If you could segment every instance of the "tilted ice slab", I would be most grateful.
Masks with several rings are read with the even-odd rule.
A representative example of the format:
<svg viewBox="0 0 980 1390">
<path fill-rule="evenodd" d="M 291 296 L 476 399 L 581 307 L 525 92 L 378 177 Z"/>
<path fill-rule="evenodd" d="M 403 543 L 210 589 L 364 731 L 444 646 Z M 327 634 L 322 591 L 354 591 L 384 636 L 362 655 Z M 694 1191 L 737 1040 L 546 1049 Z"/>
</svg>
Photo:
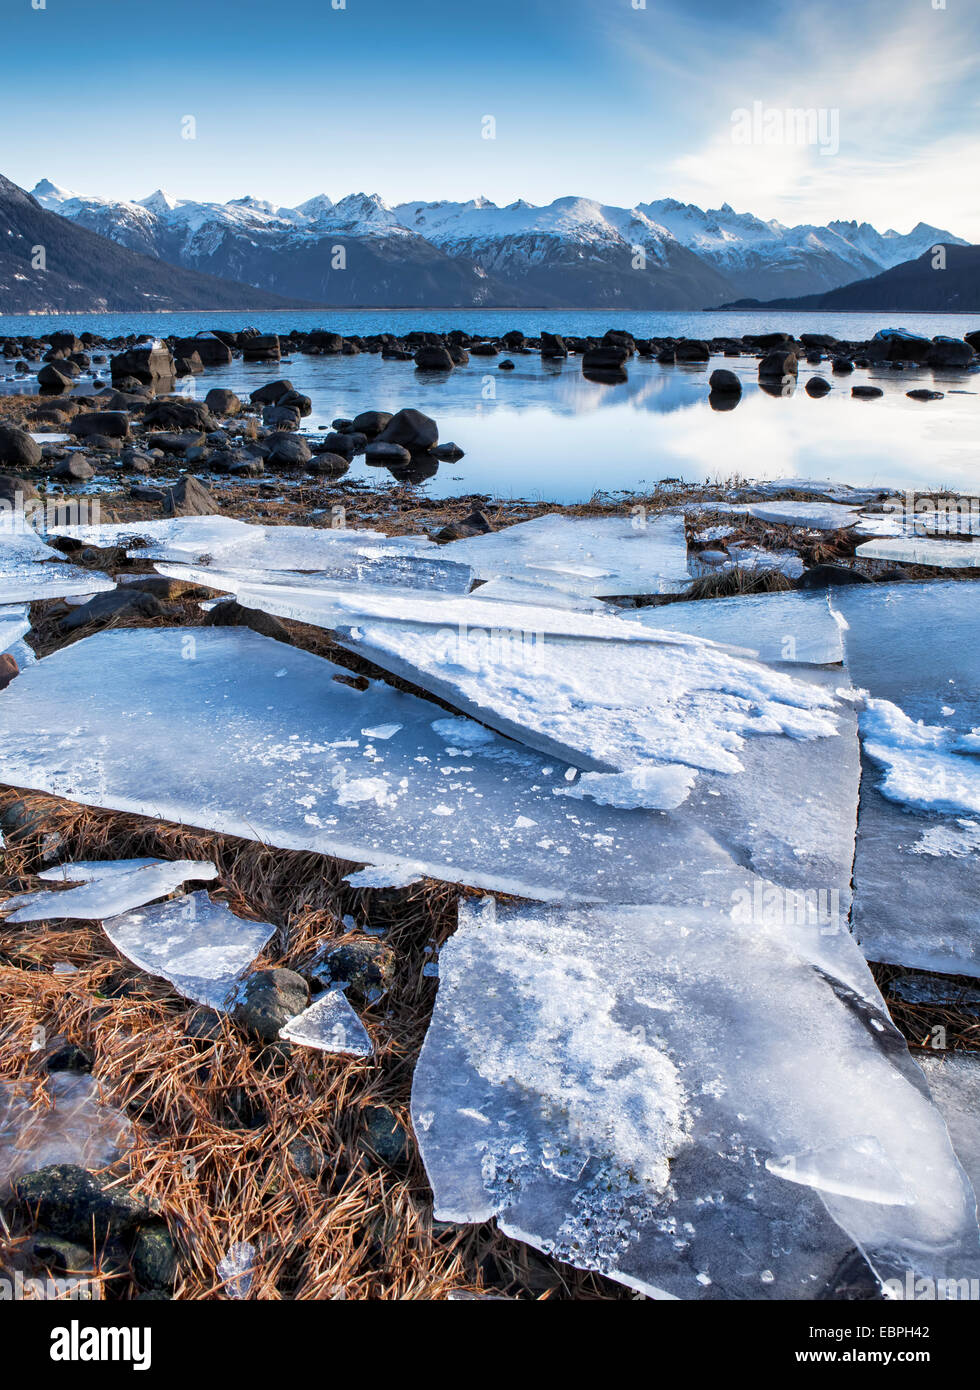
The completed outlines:
<svg viewBox="0 0 980 1390">
<path fill-rule="evenodd" d="M 832 616 L 825 593 L 786 592 L 672 603 L 636 610 L 628 618 L 648 628 L 685 633 L 738 648 L 767 662 L 783 662 L 821 665 L 838 663 L 844 660 L 840 626 Z"/>
<path fill-rule="evenodd" d="M 0 653 L 9 651 L 30 629 L 31 625 L 28 608 L 23 605 L 0 606 Z"/>
<path fill-rule="evenodd" d="M 858 513 L 852 508 L 830 502 L 805 502 L 788 500 L 781 502 L 753 503 L 747 505 L 746 510 L 749 515 L 761 521 L 816 530 L 833 531 L 853 526 L 859 519 Z"/>
<path fill-rule="evenodd" d="M 928 1051 L 915 1051 L 915 1060 L 925 1074 L 931 1095 L 945 1122 L 955 1151 L 972 1184 L 975 1193 L 980 1194 L 980 1060 L 976 1053 Z"/>
<path fill-rule="evenodd" d="M 594 773 L 627 773 L 654 765 L 665 774 L 647 781 L 649 799 L 636 802 L 637 784 L 630 789 L 630 803 L 671 810 L 685 798 L 695 778 L 689 769 L 739 773 L 746 736 L 761 734 L 813 739 L 835 735 L 834 698 L 823 688 L 735 655 L 708 642 L 632 625 L 650 640 L 590 640 L 505 627 L 501 631 L 444 627 L 418 622 L 364 622 L 339 634 L 342 645 L 517 740 Z M 596 619 L 618 629 L 632 626 L 624 621 Z"/>
<path fill-rule="evenodd" d="M 225 1011 L 242 975 L 276 931 L 273 925 L 237 917 L 224 903 L 213 902 L 204 890 L 136 911 L 130 911 L 103 921 L 103 931 L 115 947 L 141 970 L 169 981 L 182 996 L 219 1011 Z"/>
<path fill-rule="evenodd" d="M 855 552 L 859 559 L 870 559 L 943 568 L 980 568 L 980 541 L 966 541 L 924 537 L 910 536 L 877 538 L 860 545 Z"/>
<path fill-rule="evenodd" d="M 300 1014 L 287 1021 L 279 1033 L 282 1039 L 327 1052 L 342 1053 L 365 1057 L 373 1054 L 373 1045 L 367 1032 L 354 1010 L 342 992 L 331 989 Z"/>
<path fill-rule="evenodd" d="M 0 912 L 9 913 L 3 920 L 8 923 L 48 920 L 101 920 L 142 905 L 172 892 L 188 880 L 207 881 L 216 878 L 218 871 L 212 863 L 198 861 L 125 861 L 129 866 L 127 870 L 109 868 L 104 873 L 100 861 L 61 868 L 77 868 L 85 877 L 81 886 L 60 892 L 44 891 L 16 896 L 0 903 Z M 75 875 L 51 871 L 44 876 L 50 880 L 57 873 L 70 881 L 78 881 Z"/>
<path fill-rule="evenodd" d="M 841 731 L 832 738 L 805 741 L 763 734 L 746 740 L 740 758 L 747 771 L 739 775 L 704 773 L 683 807 L 672 813 L 602 807 L 553 794 L 572 785 L 575 771 L 423 700 L 374 682 L 363 692 L 346 684 L 350 673 L 321 658 L 242 629 L 110 630 L 62 649 L 22 674 L 1 697 L 0 781 L 71 799 L 367 864 L 544 900 L 699 901 L 715 876 L 730 874 L 736 862 L 793 887 L 835 890 L 847 897 L 857 796 L 857 740 L 853 718 L 845 708 L 835 714 Z M 810 671 L 807 679 L 833 690 L 826 676 Z"/>
<path fill-rule="evenodd" d="M 115 588 L 114 582 L 108 576 L 65 563 L 60 553 L 48 546 L 31 530 L 0 531 L 0 605 L 28 603 L 37 600 L 76 594 L 89 594 Z"/>
<path fill-rule="evenodd" d="M 881 1279 L 917 1275 L 950 1277 L 980 1273 L 980 1241 L 972 1192 L 952 1152 L 945 1128 L 847 930 L 831 937 L 786 923 L 736 922 L 727 906 L 563 908 L 460 903 L 458 932 L 442 947 L 436 1008 L 414 1075 L 411 1115 L 440 1220 L 480 1223 L 496 1216 L 502 1231 L 580 1267 L 597 1270 L 646 1293 L 689 1299 L 799 1299 L 819 1296 L 849 1248 L 857 1243 Z"/>
<path fill-rule="evenodd" d="M 847 670 L 854 685 L 869 692 L 871 702 L 861 721 L 866 759 L 854 870 L 854 929 L 868 958 L 949 974 L 980 975 L 980 933 L 977 929 L 977 903 L 980 898 L 980 858 L 976 851 L 980 817 L 970 811 L 979 793 L 980 743 L 973 731 L 980 727 L 980 582 L 854 585 L 831 591 L 831 607 L 842 618 Z"/>
<path fill-rule="evenodd" d="M 447 557 L 470 565 L 478 578 L 508 577 L 557 586 L 569 592 L 600 597 L 682 592 L 691 583 L 687 563 L 685 523 L 682 516 L 662 515 L 643 521 L 638 517 L 606 518 L 575 518 L 550 514 L 487 535 L 456 541 L 445 547 Z"/>
<path fill-rule="evenodd" d="M 551 585 L 531 580 L 502 576 L 487 581 L 472 590 L 471 596 L 484 601 L 497 601 L 569 609 L 574 611 L 616 613 L 615 608 L 599 599 L 565 592 Z"/>
<path fill-rule="evenodd" d="M 35 1079 L 0 1081 L 0 1191 L 24 1175 L 52 1165 L 71 1164 L 94 1170 L 106 1166 L 131 1148 L 135 1141 L 133 1126 L 121 1112 L 106 1102 L 99 1082 L 91 1075 L 59 1070 L 45 1076 L 43 1086 L 49 1104 L 36 1103 L 41 1084 Z"/>
</svg>

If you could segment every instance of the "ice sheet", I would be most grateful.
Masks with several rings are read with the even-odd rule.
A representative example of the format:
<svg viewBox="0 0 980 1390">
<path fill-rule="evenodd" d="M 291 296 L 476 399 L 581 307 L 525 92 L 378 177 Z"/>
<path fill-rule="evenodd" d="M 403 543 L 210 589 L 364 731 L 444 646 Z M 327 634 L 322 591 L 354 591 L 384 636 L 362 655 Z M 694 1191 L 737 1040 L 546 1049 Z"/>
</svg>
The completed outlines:
<svg viewBox="0 0 980 1390">
<path fill-rule="evenodd" d="M 222 1012 L 227 1008 L 241 976 L 276 931 L 271 924 L 237 917 L 223 902 L 213 902 L 204 890 L 104 920 L 103 931 L 116 948 L 141 970 L 168 980 L 183 997 Z"/>
<path fill-rule="evenodd" d="M 28 603 L 37 600 L 74 594 L 101 592 L 115 587 L 114 582 L 105 575 L 65 563 L 61 554 L 44 543 L 30 530 L 0 531 L 0 604 L 5 605 Z"/>
<path fill-rule="evenodd" d="M 0 1191 L 26 1174 L 55 1164 L 71 1164 L 94 1170 L 104 1167 L 129 1150 L 135 1142 L 133 1126 L 121 1112 L 107 1103 L 99 1082 L 91 1075 L 58 1070 L 45 1076 L 43 1082 L 33 1079 L 0 1081 Z"/>
<path fill-rule="evenodd" d="M 421 875 L 544 900 L 679 901 L 703 896 L 705 883 L 748 866 L 791 886 L 848 892 L 857 790 L 857 743 L 853 718 L 846 709 L 835 713 L 841 732 L 832 738 L 806 741 L 762 734 L 745 740 L 740 776 L 704 773 L 685 805 L 673 814 L 600 807 L 553 794 L 569 785 L 569 768 L 424 701 L 375 682 L 364 692 L 347 685 L 348 672 L 320 658 L 244 629 L 109 630 L 60 650 L 21 675 L 2 696 L 4 722 L 0 732 L 0 781 L 74 800 L 233 834 L 287 848 L 312 850 L 362 865 L 410 867 Z M 400 726 L 387 740 L 361 733 L 387 725 Z M 832 691 L 826 676 L 809 670 L 808 679 Z"/>
<path fill-rule="evenodd" d="M 975 581 L 854 586 L 831 591 L 831 606 L 842 617 L 847 670 L 854 685 L 869 692 L 872 704 L 862 718 L 867 753 L 854 870 L 854 929 L 868 958 L 942 973 L 980 975 L 980 934 L 976 909 L 980 894 L 980 857 L 974 850 L 976 817 L 961 811 L 977 778 L 980 759 L 971 749 L 972 731 L 980 726 L 980 585 Z"/>
<path fill-rule="evenodd" d="M 0 652 L 8 652 L 30 629 L 31 624 L 27 605 L 11 605 L 0 607 Z"/>
<path fill-rule="evenodd" d="M 571 593 L 600 597 L 681 592 L 689 586 L 684 518 L 668 514 L 645 519 L 638 515 L 619 518 L 573 518 L 551 513 L 488 535 L 451 542 L 445 549 L 447 557 L 470 565 L 478 578 L 491 579 L 500 576 L 554 585 Z"/>
<path fill-rule="evenodd" d="M 954 1149 L 976 1193 L 980 1193 L 980 1056 L 976 1053 L 919 1050 L 912 1055 L 924 1073 L 933 1099 L 947 1126 Z"/>
<path fill-rule="evenodd" d="M 909 536 L 877 538 L 860 545 L 855 552 L 858 558 L 946 568 L 980 568 L 980 542 Z"/>
<path fill-rule="evenodd" d="M 285 1040 L 327 1052 L 350 1054 L 365 1057 L 373 1055 L 373 1045 L 367 1032 L 354 1010 L 342 992 L 333 990 L 325 993 L 303 1012 L 289 1020 L 280 1031 L 280 1037 Z"/>
<path fill-rule="evenodd" d="M 788 501 L 747 504 L 746 510 L 749 515 L 762 521 L 816 530 L 833 531 L 854 525 L 859 519 L 858 512 L 853 508 L 830 502 Z"/>
<path fill-rule="evenodd" d="M 601 1271 L 647 1293 L 690 1299 L 798 1299 L 819 1296 L 850 1246 L 858 1244 L 881 1277 L 977 1275 L 980 1249 L 973 1198 L 942 1123 L 851 939 L 756 920 L 737 923 L 724 905 L 667 910 L 652 907 L 558 908 L 509 906 L 460 902 L 458 931 L 441 950 L 439 994 L 413 1082 L 412 1116 L 440 1220 L 478 1223 L 495 1216 L 504 1232 L 579 1266 Z"/>
<path fill-rule="evenodd" d="M 843 661 L 843 649 L 839 625 L 831 615 L 826 594 L 801 592 L 761 594 L 686 602 L 675 602 L 637 610 L 626 616 L 646 627 L 703 637 L 744 650 L 767 662 L 833 664 Z"/>
<path fill-rule="evenodd" d="M 218 870 L 212 863 L 195 861 L 154 861 L 142 864 L 137 861 L 127 861 L 131 867 L 125 872 L 100 872 L 96 866 L 86 864 L 84 871 L 91 875 L 81 886 L 60 892 L 44 891 L 15 896 L 0 903 L 0 912 L 10 914 L 4 917 L 5 924 L 47 920 L 101 920 L 140 906 L 172 892 L 188 880 L 208 881 L 217 877 Z M 66 879 L 73 880 L 73 875 L 65 875 Z"/>
<path fill-rule="evenodd" d="M 472 591 L 472 597 L 487 601 L 502 601 L 508 603 L 528 604 L 587 612 L 603 612 L 615 615 L 617 609 L 601 600 L 583 595 L 567 593 L 553 585 L 517 578 L 499 577 L 482 583 Z"/>
</svg>

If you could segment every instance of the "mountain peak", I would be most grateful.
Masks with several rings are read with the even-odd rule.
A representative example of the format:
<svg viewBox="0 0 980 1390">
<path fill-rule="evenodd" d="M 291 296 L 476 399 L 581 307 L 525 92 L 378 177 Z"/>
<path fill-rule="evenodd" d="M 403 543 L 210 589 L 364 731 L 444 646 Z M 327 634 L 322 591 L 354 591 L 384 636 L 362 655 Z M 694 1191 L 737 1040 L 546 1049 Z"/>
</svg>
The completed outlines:
<svg viewBox="0 0 980 1390">
<path fill-rule="evenodd" d="M 158 187 L 149 197 L 139 201 L 141 206 L 158 215 L 164 215 L 175 210 L 181 201 Z"/>
</svg>

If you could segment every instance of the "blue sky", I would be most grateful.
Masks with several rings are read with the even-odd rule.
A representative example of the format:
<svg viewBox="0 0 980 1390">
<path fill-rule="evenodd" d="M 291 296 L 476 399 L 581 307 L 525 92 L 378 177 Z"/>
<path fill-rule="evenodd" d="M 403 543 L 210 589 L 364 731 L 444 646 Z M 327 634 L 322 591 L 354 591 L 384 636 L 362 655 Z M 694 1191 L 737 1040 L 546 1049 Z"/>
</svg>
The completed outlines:
<svg viewBox="0 0 980 1390">
<path fill-rule="evenodd" d="M 137 199 L 161 186 L 179 197 L 223 200 L 248 193 L 290 206 L 318 193 L 378 192 L 388 201 L 487 196 L 498 202 L 579 194 L 626 206 L 667 196 L 798 222 L 854 217 L 907 231 L 919 218 L 980 241 L 980 9 L 973 0 L 838 0 L 809 5 L 770 0 L 441 0 L 317 0 L 169 0 L 165 7 L 121 1 L 0 0 L 5 103 L 8 118 L 0 171 L 29 188 L 43 176 L 84 193 Z M 733 144 L 733 113 L 757 102 L 766 113 L 801 107 L 823 110 L 839 129 L 839 149 L 831 155 L 803 142 Z M 196 140 L 180 137 L 185 116 L 196 119 Z M 483 117 L 496 121 L 496 139 L 482 139 Z"/>
</svg>

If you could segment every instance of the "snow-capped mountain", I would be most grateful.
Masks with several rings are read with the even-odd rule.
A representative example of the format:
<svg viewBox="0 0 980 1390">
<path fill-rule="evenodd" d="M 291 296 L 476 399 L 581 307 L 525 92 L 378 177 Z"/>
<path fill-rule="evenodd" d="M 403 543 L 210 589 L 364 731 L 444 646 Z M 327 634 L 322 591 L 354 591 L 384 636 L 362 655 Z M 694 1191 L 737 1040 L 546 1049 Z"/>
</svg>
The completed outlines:
<svg viewBox="0 0 980 1390">
<path fill-rule="evenodd" d="M 580 197 L 564 197 L 542 208 L 520 200 L 503 208 L 482 197 L 466 202 L 413 202 L 391 207 L 376 195 L 351 194 L 335 203 L 323 193 L 289 209 L 248 196 L 225 203 L 180 200 L 160 190 L 135 203 L 84 197 L 42 179 L 33 193 L 43 207 L 125 246 L 165 261 L 313 301 L 350 305 L 535 305 L 546 307 L 701 308 L 742 297 L 767 298 L 825 292 L 913 259 L 938 242 L 966 244 L 946 231 L 920 223 L 906 235 L 848 221 L 790 227 L 724 206 L 708 210 L 666 198 L 625 209 Z"/>
</svg>

